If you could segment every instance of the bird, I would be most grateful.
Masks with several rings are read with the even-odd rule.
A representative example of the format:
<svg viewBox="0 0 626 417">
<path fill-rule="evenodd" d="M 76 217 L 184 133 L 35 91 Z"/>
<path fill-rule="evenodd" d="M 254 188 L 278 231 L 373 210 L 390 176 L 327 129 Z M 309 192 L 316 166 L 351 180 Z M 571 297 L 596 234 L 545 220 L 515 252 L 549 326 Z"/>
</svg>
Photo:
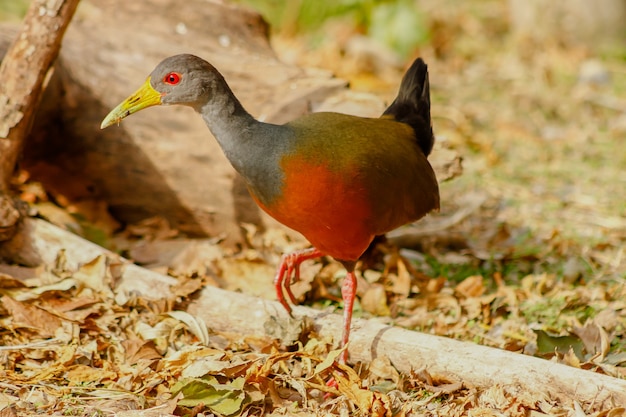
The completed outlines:
<svg viewBox="0 0 626 417">
<path fill-rule="evenodd" d="M 420 219 L 440 206 L 438 182 L 428 158 L 435 142 L 430 113 L 430 93 L 428 69 L 422 58 L 415 59 L 402 78 L 397 96 L 379 118 L 367 118 L 332 112 L 313 112 L 280 125 L 259 121 L 250 114 L 236 97 L 221 73 L 206 60 L 191 54 L 179 54 L 167 58 L 158 64 L 140 88 L 117 106 L 102 120 L 101 129 L 120 123 L 122 119 L 147 107 L 159 105 L 184 105 L 192 108 L 201 116 L 235 170 L 241 175 L 252 197 L 259 207 L 281 223 L 303 235 L 312 244 L 309 248 L 282 255 L 274 281 L 278 301 L 291 315 L 291 304 L 297 303 L 290 286 L 299 279 L 299 266 L 304 261 L 325 256 L 332 257 L 345 267 L 346 274 L 341 287 L 343 305 L 342 352 L 337 359 L 345 365 L 357 286 L 356 265 L 375 237 Z"/>
</svg>

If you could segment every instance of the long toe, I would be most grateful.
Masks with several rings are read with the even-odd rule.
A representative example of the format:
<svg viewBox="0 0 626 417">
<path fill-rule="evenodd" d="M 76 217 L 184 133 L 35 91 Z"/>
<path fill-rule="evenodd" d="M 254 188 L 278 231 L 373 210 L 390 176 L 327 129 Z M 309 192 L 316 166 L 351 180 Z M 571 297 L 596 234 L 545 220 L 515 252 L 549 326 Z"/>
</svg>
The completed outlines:
<svg viewBox="0 0 626 417">
<path fill-rule="evenodd" d="M 293 305 L 298 303 L 291 289 L 291 284 L 300 279 L 299 268 L 301 263 L 307 260 L 325 256 L 322 252 L 315 248 L 306 249 L 283 255 L 274 282 L 278 300 L 285 308 L 291 314 L 291 308 L 285 298 L 285 292 Z"/>
<path fill-rule="evenodd" d="M 290 306 L 287 302 L 284 296 L 285 280 L 289 281 L 288 274 L 288 269 L 286 261 L 284 255 L 283 257 L 277 271 L 274 281 L 274 283 L 277 299 L 290 315 L 292 310 Z"/>
</svg>

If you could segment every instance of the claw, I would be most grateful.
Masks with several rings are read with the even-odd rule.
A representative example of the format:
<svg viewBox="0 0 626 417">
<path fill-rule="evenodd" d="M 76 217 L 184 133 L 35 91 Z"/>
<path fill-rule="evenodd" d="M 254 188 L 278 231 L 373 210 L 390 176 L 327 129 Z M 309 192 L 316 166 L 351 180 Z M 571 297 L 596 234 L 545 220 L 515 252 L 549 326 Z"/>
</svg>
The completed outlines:
<svg viewBox="0 0 626 417">
<path fill-rule="evenodd" d="M 307 260 L 323 256 L 324 254 L 315 248 L 307 249 L 283 255 L 280 262 L 277 273 L 274 280 L 274 284 L 278 300 L 290 315 L 292 310 L 285 297 L 285 292 L 292 304 L 298 304 L 291 289 L 291 284 L 298 281 L 300 278 L 299 268 L 301 263 Z"/>
<path fill-rule="evenodd" d="M 277 273 L 274 280 L 274 284 L 276 291 L 278 301 L 279 301 L 291 316 L 291 308 L 285 299 L 282 289 L 284 284 L 285 278 L 287 275 L 287 266 L 285 256 L 284 254 L 281 261 L 279 265 Z"/>
</svg>

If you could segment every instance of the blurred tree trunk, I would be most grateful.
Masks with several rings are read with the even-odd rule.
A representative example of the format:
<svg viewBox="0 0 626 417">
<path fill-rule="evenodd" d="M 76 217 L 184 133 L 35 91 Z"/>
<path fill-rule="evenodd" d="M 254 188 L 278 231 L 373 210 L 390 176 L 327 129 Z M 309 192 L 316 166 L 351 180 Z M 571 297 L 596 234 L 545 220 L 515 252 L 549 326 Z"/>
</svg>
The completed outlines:
<svg viewBox="0 0 626 417">
<path fill-rule="evenodd" d="M 541 42 L 552 41 L 561 42 L 572 45 L 579 44 L 584 44 L 596 50 L 601 50 L 612 47 L 626 47 L 626 0 L 509 0 L 511 23 L 514 31 L 518 36 Z"/>
<path fill-rule="evenodd" d="M 7 52 L 0 65 L 0 138 L 0 240 L 9 237 L 20 215 L 9 198 L 9 186 L 16 164 L 26 138 L 33 124 L 35 114 L 44 89 L 45 79 L 59 52 L 62 38 L 80 0 L 65 0 L 54 2 L 43 0 L 35 0 L 31 4 L 18 36 Z"/>
</svg>

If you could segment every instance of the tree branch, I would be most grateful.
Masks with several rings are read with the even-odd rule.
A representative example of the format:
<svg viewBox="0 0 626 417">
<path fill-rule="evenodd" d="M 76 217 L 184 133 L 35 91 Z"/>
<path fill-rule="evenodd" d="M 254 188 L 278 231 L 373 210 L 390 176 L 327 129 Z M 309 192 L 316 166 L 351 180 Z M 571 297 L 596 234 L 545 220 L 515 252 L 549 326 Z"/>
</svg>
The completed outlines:
<svg viewBox="0 0 626 417">
<path fill-rule="evenodd" d="M 33 0 L 18 35 L 6 54 L 0 66 L 0 138 L 0 207 L 15 206 L 8 195 L 10 181 L 23 145 L 33 123 L 34 117 L 45 86 L 45 79 L 58 54 L 63 36 L 78 4 L 79 0 Z M 10 234 L 20 217 L 12 215 L 0 218 L 0 239 Z"/>
</svg>

